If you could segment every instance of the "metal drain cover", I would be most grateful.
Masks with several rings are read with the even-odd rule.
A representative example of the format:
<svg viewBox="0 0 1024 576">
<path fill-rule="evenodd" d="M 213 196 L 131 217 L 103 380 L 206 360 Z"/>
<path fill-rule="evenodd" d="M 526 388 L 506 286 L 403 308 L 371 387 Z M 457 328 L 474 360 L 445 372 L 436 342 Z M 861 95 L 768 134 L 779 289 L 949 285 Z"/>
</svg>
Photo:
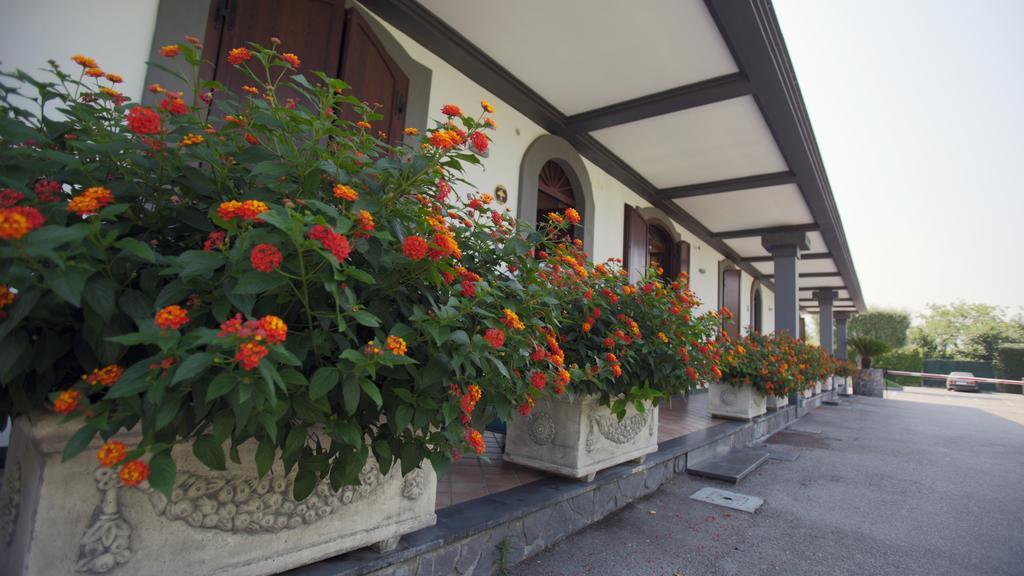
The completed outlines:
<svg viewBox="0 0 1024 576">
<path fill-rule="evenodd" d="M 764 502 L 762 498 L 754 496 L 745 495 L 725 490 L 709 487 L 705 487 L 690 496 L 690 498 L 700 501 L 750 513 L 754 513 Z"/>
</svg>

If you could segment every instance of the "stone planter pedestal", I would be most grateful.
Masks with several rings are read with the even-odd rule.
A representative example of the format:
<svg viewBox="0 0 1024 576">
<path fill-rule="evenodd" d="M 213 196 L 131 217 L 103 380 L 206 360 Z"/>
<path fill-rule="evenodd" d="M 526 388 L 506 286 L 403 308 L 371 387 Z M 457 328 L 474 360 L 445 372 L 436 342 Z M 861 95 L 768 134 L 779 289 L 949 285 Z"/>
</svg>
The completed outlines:
<svg viewBox="0 0 1024 576">
<path fill-rule="evenodd" d="M 789 404 L 788 396 L 780 397 L 770 396 L 766 396 L 766 406 L 767 410 L 777 410 L 786 406 Z"/>
<path fill-rule="evenodd" d="M 385 476 L 371 459 L 361 471 L 362 485 L 334 492 L 325 481 L 300 503 L 291 498 L 294 473 L 286 476 L 279 462 L 260 480 L 254 466 L 255 443 L 240 445 L 241 466 L 228 461 L 228 471 L 211 471 L 195 459 L 189 445 L 174 447 L 177 476 L 171 501 L 145 483 L 135 487 L 122 486 L 114 470 L 99 467 L 94 454 L 99 442 L 68 462 L 61 463 L 62 446 L 78 426 L 59 426 L 57 417 L 45 416 L 30 424 L 24 417 L 16 420 L 0 495 L 0 576 L 97 574 L 162 576 L 189 574 L 256 576 L 274 574 L 372 544 L 383 550 L 395 547 L 401 535 L 435 524 L 436 474 L 428 462 L 404 477 L 397 462 Z M 116 437 L 132 447 L 138 438 L 124 432 Z"/>
<path fill-rule="evenodd" d="M 568 477 L 590 481 L 598 471 L 632 460 L 642 461 L 646 454 L 657 452 L 658 408 L 647 402 L 645 413 L 640 413 L 628 405 L 626 417 L 621 421 L 606 407 L 600 405 L 597 396 L 572 397 L 567 395 L 539 400 L 528 417 L 517 417 L 508 423 L 504 459 L 510 462 Z"/>
<path fill-rule="evenodd" d="M 878 397 L 883 397 L 885 385 L 884 376 L 884 371 L 880 369 L 867 368 L 869 369 L 862 369 L 855 374 L 853 378 L 853 385 L 855 393 L 858 395 Z"/>
<path fill-rule="evenodd" d="M 738 420 L 750 420 L 757 416 L 765 414 L 767 410 L 765 396 L 751 386 L 726 384 L 722 382 L 712 382 L 709 389 L 709 407 L 712 416 L 722 418 Z"/>
</svg>

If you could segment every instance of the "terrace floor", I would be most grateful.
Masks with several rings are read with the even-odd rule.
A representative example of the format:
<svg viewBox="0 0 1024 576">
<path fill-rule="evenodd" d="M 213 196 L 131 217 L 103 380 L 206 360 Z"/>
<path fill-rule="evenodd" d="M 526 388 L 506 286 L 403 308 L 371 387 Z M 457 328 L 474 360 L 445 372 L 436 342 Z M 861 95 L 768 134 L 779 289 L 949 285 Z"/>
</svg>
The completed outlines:
<svg viewBox="0 0 1024 576">
<path fill-rule="evenodd" d="M 452 464 L 447 474 L 438 480 L 436 509 L 441 509 L 462 502 L 500 492 L 547 477 L 547 473 L 506 462 L 502 459 L 503 445 L 503 434 L 487 431 L 485 435 L 487 449 L 482 456 L 469 455 Z M 660 407 L 658 441 L 662 442 L 704 429 L 725 421 L 711 417 L 707 407 L 707 393 L 698 392 L 685 397 L 675 397 L 669 402 L 663 402 Z"/>
</svg>

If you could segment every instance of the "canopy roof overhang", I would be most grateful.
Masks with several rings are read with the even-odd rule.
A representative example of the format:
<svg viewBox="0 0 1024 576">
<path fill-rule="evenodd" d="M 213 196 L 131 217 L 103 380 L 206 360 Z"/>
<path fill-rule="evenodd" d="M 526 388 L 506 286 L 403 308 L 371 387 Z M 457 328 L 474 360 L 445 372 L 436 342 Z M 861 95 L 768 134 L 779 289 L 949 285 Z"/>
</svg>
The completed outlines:
<svg viewBox="0 0 1024 576">
<path fill-rule="evenodd" d="M 515 2 L 468 0 L 366 0 L 368 8 L 546 130 L 566 138 L 585 157 L 758 279 L 772 287 L 773 262 L 761 243 L 762 234 L 789 231 L 807 232 L 810 248 L 800 261 L 800 305 L 815 310 L 814 290 L 837 290 L 835 310 L 863 311 L 865 305 L 836 205 L 775 13 L 769 0 L 649 0 L 641 4 L 608 0 L 519 0 Z"/>
</svg>

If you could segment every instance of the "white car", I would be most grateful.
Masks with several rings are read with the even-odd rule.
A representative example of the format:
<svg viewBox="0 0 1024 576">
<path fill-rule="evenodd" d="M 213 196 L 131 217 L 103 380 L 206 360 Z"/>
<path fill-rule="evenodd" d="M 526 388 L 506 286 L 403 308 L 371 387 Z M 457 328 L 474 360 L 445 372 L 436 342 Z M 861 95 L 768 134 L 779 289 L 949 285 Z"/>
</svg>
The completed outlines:
<svg viewBox="0 0 1024 576">
<path fill-rule="evenodd" d="M 978 393 L 979 387 L 977 382 L 973 380 L 965 380 L 964 377 L 970 378 L 974 377 L 973 373 L 957 371 L 956 372 L 952 372 L 947 376 L 946 385 L 947 390 L 973 391 Z"/>
</svg>

